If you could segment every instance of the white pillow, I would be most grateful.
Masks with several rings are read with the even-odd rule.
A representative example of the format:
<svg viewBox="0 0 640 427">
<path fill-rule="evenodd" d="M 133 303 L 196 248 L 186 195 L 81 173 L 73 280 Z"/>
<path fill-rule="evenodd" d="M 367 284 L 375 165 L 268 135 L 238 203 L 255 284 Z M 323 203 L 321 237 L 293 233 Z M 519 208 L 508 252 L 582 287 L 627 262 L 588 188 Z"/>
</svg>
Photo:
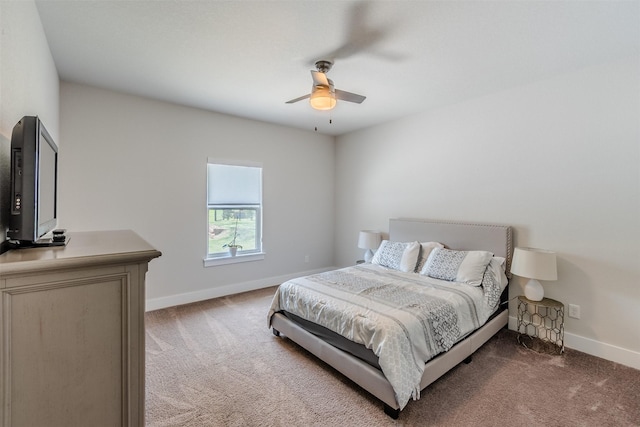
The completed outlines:
<svg viewBox="0 0 640 427">
<path fill-rule="evenodd" d="M 431 252 L 435 248 L 444 248 L 444 245 L 438 242 L 424 242 L 420 243 L 421 248 L 419 258 L 416 267 L 415 271 L 420 272 L 423 268 Z"/>
<path fill-rule="evenodd" d="M 405 272 L 414 272 L 420 250 L 420 245 L 417 241 L 408 243 L 402 242 L 395 242 L 383 240 L 373 257 L 371 263 L 385 267 Z"/>
<path fill-rule="evenodd" d="M 483 251 L 459 251 L 440 248 L 434 248 L 420 273 L 427 276 L 443 280 L 460 282 L 475 286 L 480 286 L 486 269 L 493 255 L 491 252 Z"/>
</svg>

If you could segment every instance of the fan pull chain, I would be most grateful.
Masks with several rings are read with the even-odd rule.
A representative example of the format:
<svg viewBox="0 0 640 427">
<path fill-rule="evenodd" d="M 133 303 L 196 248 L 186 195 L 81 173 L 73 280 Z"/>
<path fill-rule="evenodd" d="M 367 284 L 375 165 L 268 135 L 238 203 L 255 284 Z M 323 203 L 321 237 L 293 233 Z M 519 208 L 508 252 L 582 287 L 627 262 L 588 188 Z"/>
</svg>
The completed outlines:
<svg viewBox="0 0 640 427">
<path fill-rule="evenodd" d="M 330 111 L 329 115 L 330 114 L 329 120 L 329 124 L 332 124 L 332 114 Z M 318 131 L 318 127 L 316 125 L 314 128 L 315 133 L 316 132 Z"/>
</svg>

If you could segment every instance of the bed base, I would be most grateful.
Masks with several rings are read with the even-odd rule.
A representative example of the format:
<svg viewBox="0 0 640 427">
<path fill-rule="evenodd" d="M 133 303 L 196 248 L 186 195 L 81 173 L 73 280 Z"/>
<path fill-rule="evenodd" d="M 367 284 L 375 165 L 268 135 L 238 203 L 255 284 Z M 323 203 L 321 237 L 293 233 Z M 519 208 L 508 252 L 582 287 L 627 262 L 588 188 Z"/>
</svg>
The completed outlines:
<svg viewBox="0 0 640 427">
<path fill-rule="evenodd" d="M 296 324 L 280 313 L 276 313 L 272 318 L 272 326 L 274 335 L 279 336 L 283 335 L 299 345 L 344 375 L 384 403 L 384 412 L 393 419 L 397 419 L 400 412 L 393 388 L 381 371 L 343 351 L 325 342 Z M 461 362 L 469 363 L 474 352 L 500 330 L 508 324 L 508 310 L 505 309 L 483 326 L 455 345 L 447 352 L 439 355 L 426 363 L 420 386 L 421 390 L 425 388 Z"/>
</svg>

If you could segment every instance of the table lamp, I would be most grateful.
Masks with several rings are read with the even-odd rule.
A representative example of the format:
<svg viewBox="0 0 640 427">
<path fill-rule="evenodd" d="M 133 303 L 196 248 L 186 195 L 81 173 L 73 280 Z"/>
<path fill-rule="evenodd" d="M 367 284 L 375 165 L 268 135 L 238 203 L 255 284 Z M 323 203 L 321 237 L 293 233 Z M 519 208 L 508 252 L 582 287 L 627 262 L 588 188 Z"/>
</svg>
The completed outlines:
<svg viewBox="0 0 640 427">
<path fill-rule="evenodd" d="M 370 263 L 373 256 L 373 250 L 378 248 L 381 242 L 381 233 L 376 231 L 368 230 L 364 230 L 359 232 L 358 247 L 362 249 L 367 249 L 364 255 L 364 259 L 366 263 Z"/>
<path fill-rule="evenodd" d="M 551 251 L 541 249 L 520 247 L 514 249 L 510 272 L 518 276 L 530 279 L 524 287 L 524 292 L 527 299 L 534 301 L 539 301 L 543 299 L 544 295 L 544 289 L 538 280 L 546 280 L 550 281 L 557 280 L 557 276 L 556 253 Z"/>
</svg>

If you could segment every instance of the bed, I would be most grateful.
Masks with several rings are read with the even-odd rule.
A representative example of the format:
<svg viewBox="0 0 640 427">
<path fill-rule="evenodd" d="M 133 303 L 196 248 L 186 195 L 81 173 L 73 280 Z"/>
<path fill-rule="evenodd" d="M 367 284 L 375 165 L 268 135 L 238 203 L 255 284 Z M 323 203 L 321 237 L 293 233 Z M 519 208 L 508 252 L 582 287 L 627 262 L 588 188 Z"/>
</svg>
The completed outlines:
<svg viewBox="0 0 640 427">
<path fill-rule="evenodd" d="M 376 252 L 371 264 L 360 264 L 345 268 L 290 280 L 280 285 L 274 297 L 268 316 L 269 325 L 275 336 L 285 336 L 318 357 L 383 402 L 385 412 L 395 420 L 410 399 L 417 400 L 422 390 L 452 368 L 463 361 L 469 363 L 474 352 L 508 323 L 507 298 L 508 288 L 507 284 L 512 252 L 512 230 L 510 226 L 460 223 L 413 219 L 391 219 L 389 223 L 389 237 Z"/>
</svg>

